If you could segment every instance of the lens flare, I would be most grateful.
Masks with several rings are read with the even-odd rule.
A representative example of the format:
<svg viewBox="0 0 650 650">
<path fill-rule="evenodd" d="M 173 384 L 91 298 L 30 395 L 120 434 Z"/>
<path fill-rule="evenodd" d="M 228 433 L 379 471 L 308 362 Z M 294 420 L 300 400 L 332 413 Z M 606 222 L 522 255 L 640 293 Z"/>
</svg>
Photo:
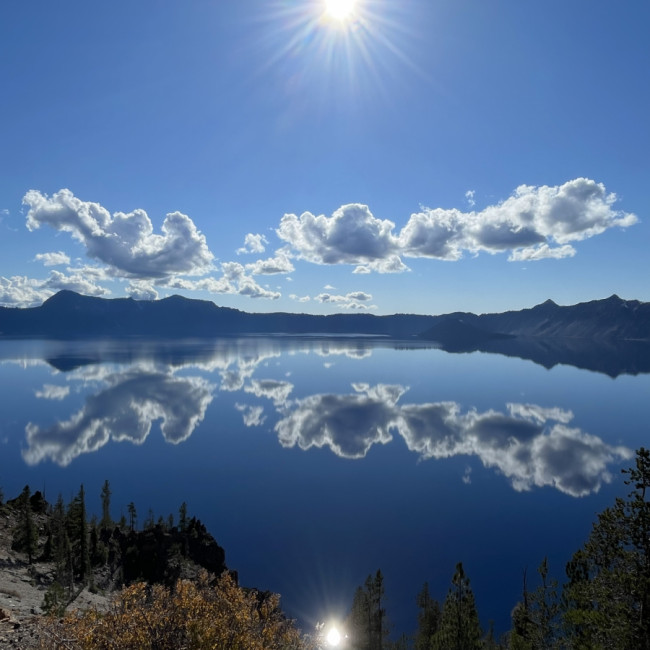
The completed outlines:
<svg viewBox="0 0 650 650">
<path fill-rule="evenodd" d="M 326 6 L 326 13 L 333 18 L 339 21 L 343 22 L 353 17 L 355 10 L 355 0 L 326 0 L 325 4 Z"/>
<path fill-rule="evenodd" d="M 329 646 L 339 646 L 342 639 L 341 634 L 337 628 L 333 627 L 327 632 L 326 640 Z"/>
</svg>

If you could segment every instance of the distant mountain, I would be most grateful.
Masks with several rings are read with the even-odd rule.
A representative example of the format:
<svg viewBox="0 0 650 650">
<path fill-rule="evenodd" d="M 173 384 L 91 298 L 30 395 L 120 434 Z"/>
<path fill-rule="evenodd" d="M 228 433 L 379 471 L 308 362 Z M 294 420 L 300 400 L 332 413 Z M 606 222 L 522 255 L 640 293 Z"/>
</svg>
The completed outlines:
<svg viewBox="0 0 650 650">
<path fill-rule="evenodd" d="M 432 340 L 443 344 L 445 349 L 449 351 L 462 351 L 468 347 L 473 347 L 496 340 L 509 339 L 514 337 L 514 335 L 490 331 L 480 328 L 461 317 L 450 316 L 440 318 L 432 327 L 419 335 L 420 339 Z"/>
<path fill-rule="evenodd" d="M 35 337 L 64 339 L 137 336 L 156 338 L 175 338 L 208 337 L 244 334 L 331 334 L 392 336 L 401 338 L 413 336 L 430 327 L 436 321 L 434 316 L 405 315 L 379 316 L 368 314 L 339 314 L 327 316 L 276 312 L 255 314 L 218 306 L 211 302 L 174 296 L 154 301 L 137 301 L 130 298 L 107 299 L 83 296 L 71 291 L 60 291 L 38 307 L 21 309 L 0 307 L 0 337 Z"/>
<path fill-rule="evenodd" d="M 156 301 L 137 301 L 130 298 L 107 299 L 85 296 L 69 291 L 60 291 L 38 307 L 25 309 L 0 307 L 0 337 L 33 337 L 66 339 L 112 337 L 190 338 L 245 334 L 290 334 L 370 335 L 400 338 L 416 337 L 436 342 L 450 351 L 513 346 L 509 339 L 578 339 L 596 341 L 650 341 L 650 303 L 622 300 L 618 296 L 564 307 L 549 300 L 533 308 L 494 314 L 457 313 L 435 316 L 404 314 L 377 316 L 370 314 L 337 314 L 328 316 L 286 313 L 250 313 L 218 306 L 211 302 L 174 296 Z"/>
</svg>

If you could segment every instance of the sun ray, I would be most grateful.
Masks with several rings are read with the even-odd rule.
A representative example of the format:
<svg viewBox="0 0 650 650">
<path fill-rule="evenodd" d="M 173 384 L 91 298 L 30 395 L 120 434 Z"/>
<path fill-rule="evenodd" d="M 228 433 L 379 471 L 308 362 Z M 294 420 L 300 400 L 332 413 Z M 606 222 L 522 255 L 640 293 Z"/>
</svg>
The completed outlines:
<svg viewBox="0 0 650 650">
<path fill-rule="evenodd" d="M 354 18 L 356 6 L 355 0 L 325 0 L 325 11 L 328 16 L 342 23 L 344 23 Z"/>
</svg>

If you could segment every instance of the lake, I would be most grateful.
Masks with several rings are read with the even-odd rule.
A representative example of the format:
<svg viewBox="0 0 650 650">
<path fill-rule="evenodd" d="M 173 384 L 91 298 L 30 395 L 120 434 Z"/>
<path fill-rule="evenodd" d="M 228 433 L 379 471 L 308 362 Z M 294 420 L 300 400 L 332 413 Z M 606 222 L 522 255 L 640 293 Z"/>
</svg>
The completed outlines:
<svg viewBox="0 0 650 650">
<path fill-rule="evenodd" d="M 60 491 L 68 502 L 84 483 L 90 512 L 100 514 L 100 489 L 106 478 L 112 486 L 112 516 L 117 520 L 134 500 L 141 523 L 152 509 L 155 516 L 176 515 L 183 500 L 225 549 L 227 566 L 239 572 L 241 584 L 281 592 L 284 609 L 307 631 L 317 620 L 345 617 L 357 585 L 380 567 L 385 579 L 386 606 L 395 634 L 416 629 L 416 595 L 427 580 L 433 596 L 443 601 L 457 562 L 462 561 L 473 587 L 483 627 L 493 620 L 499 633 L 509 629 L 509 613 L 521 594 L 523 570 L 527 568 L 529 587 L 535 588 L 536 568 L 546 555 L 555 578 L 564 580 L 564 564 L 587 536 L 596 514 L 626 492 L 619 470 L 631 464 L 634 450 L 647 442 L 650 417 L 650 374 L 622 374 L 615 378 L 565 365 L 545 368 L 530 361 L 488 353 L 452 354 L 428 346 L 373 338 L 313 337 L 222 338 L 208 341 L 0 341 L 0 482 L 6 497 L 16 496 L 26 483 L 53 502 Z"/>
</svg>

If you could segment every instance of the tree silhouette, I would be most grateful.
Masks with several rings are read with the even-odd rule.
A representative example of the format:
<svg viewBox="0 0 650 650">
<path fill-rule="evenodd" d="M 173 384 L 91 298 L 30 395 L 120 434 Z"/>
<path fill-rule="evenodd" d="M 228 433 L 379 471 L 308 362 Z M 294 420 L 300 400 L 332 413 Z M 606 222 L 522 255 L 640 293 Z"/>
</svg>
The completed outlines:
<svg viewBox="0 0 650 650">
<path fill-rule="evenodd" d="M 431 642 L 437 631 L 440 625 L 441 613 L 440 606 L 437 600 L 431 598 L 429 591 L 428 583 L 425 582 L 421 591 L 417 597 L 417 604 L 419 609 L 418 618 L 418 627 L 415 638 L 414 644 L 415 650 L 429 650 Z"/>
<path fill-rule="evenodd" d="M 439 628 L 432 640 L 431 650 L 478 650 L 481 646 L 481 630 L 473 593 L 471 589 L 469 579 L 465 574 L 462 563 L 458 563 L 452 580 L 452 584 L 444 603 Z"/>
<path fill-rule="evenodd" d="M 386 638 L 388 634 L 388 628 L 385 610 L 383 606 L 384 589 L 383 584 L 383 576 L 379 569 L 374 576 L 368 575 L 363 587 L 358 587 L 355 593 L 351 610 L 347 623 L 347 627 L 354 647 L 359 650 L 382 650 Z"/>
<path fill-rule="evenodd" d="M 650 650 L 650 503 L 648 499 L 650 484 L 650 452 L 644 448 L 637 450 L 635 466 L 622 472 L 627 476 L 625 484 L 633 487 L 626 499 L 617 498 L 615 504 L 600 514 L 586 543 L 573 556 L 567 567 L 568 583 L 565 588 L 566 611 L 564 619 L 572 647 L 581 648 L 602 647 L 622 649 Z"/>
<path fill-rule="evenodd" d="M 111 528 L 113 522 L 112 522 L 110 514 L 110 502 L 112 493 L 110 489 L 110 485 L 108 480 L 105 480 L 101 491 L 102 511 L 102 517 L 100 523 L 100 528 L 105 529 Z"/>
</svg>

